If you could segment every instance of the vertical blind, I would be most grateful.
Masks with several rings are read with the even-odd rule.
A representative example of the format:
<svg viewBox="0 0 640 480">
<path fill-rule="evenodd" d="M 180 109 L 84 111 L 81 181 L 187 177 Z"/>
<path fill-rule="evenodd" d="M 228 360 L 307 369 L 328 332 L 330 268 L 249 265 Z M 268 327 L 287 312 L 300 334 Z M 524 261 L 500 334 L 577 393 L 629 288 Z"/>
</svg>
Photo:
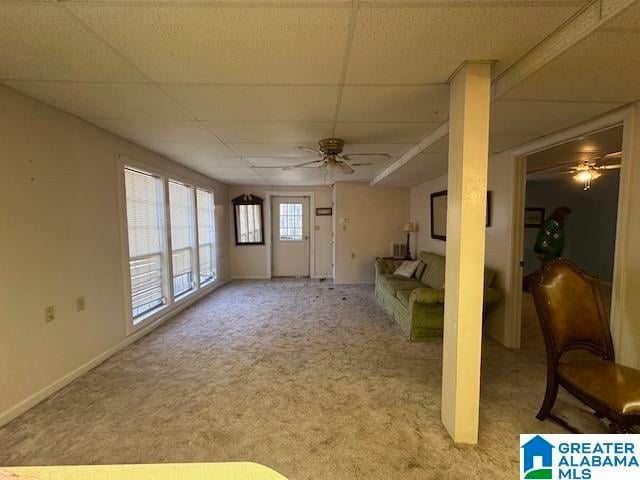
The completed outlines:
<svg viewBox="0 0 640 480">
<path fill-rule="evenodd" d="M 193 191 L 192 187 L 170 180 L 169 185 L 169 203 L 171 236 L 174 298 L 194 288 L 193 263 L 194 254 L 193 249 L 194 224 L 192 203 L 193 199 Z"/>
<path fill-rule="evenodd" d="M 134 319 L 164 303 L 163 280 L 164 268 L 162 260 L 163 230 L 163 206 L 162 181 L 153 175 L 129 168 L 125 168 L 125 179 L 126 201 L 130 265 L 132 311 Z"/>
<path fill-rule="evenodd" d="M 215 258 L 215 228 L 213 211 L 214 207 L 213 197 L 213 193 L 197 188 L 196 193 L 198 232 L 199 254 L 199 264 L 200 284 L 216 278 L 216 275 L 214 262 Z"/>
</svg>

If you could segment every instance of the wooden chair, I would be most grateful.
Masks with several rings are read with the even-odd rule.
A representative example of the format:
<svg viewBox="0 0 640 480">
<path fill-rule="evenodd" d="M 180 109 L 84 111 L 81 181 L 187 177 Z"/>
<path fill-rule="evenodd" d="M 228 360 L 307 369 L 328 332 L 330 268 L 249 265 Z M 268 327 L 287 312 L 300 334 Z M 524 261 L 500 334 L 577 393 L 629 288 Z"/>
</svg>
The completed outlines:
<svg viewBox="0 0 640 480">
<path fill-rule="evenodd" d="M 532 291 L 545 342 L 547 357 L 547 384 L 545 397 L 537 417 L 540 421 L 550 418 L 575 433 L 580 433 L 565 421 L 551 413 L 560 385 L 576 398 L 594 410 L 596 415 L 607 418 L 610 422 L 610 432 L 629 432 L 634 425 L 640 425 L 640 371 L 615 363 L 614 349 L 608 323 L 600 296 L 598 280 L 590 277 L 567 260 L 554 260 L 544 265 L 540 274 L 532 284 Z M 571 350 L 584 350 L 590 353 L 587 358 L 563 360 L 563 354 Z"/>
</svg>

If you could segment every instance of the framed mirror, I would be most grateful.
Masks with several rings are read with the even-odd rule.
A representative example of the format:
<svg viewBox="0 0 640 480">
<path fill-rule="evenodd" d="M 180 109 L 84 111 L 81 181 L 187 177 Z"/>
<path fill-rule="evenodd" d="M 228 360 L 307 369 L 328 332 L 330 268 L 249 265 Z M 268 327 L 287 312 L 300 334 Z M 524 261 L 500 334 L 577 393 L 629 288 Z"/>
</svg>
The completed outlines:
<svg viewBox="0 0 640 480">
<path fill-rule="evenodd" d="M 232 201 L 234 213 L 235 235 L 236 245 L 264 245 L 263 199 L 259 197 L 249 194 L 237 196 Z"/>
<path fill-rule="evenodd" d="M 447 211 L 447 190 L 444 190 L 430 194 L 430 216 L 431 238 L 446 241 Z M 492 192 L 487 190 L 487 202 L 486 223 L 486 227 L 491 227 L 491 222 Z"/>
</svg>

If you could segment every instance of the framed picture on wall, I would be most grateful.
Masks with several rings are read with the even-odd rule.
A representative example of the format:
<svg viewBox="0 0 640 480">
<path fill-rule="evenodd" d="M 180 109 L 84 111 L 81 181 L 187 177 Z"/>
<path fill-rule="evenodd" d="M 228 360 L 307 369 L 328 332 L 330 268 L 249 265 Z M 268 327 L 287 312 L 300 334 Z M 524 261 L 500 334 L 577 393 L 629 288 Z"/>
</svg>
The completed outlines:
<svg viewBox="0 0 640 480">
<path fill-rule="evenodd" d="M 447 190 L 432 193 L 430 197 L 430 216 L 431 238 L 446 241 L 447 206 Z M 486 227 L 491 227 L 491 222 L 492 192 L 488 190 L 487 198 Z"/>
<path fill-rule="evenodd" d="M 545 208 L 540 207 L 525 208 L 524 223 L 525 228 L 539 228 L 543 225 L 545 217 Z"/>
</svg>

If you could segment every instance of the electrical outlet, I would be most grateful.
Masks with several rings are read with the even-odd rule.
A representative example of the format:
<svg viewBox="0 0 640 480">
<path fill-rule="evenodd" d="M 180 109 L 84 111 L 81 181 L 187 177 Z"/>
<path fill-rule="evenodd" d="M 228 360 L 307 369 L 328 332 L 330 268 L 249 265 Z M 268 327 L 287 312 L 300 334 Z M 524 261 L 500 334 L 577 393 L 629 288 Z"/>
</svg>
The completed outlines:
<svg viewBox="0 0 640 480">
<path fill-rule="evenodd" d="M 53 305 L 45 308 L 45 320 L 47 323 L 52 321 L 55 320 L 55 308 Z"/>
<path fill-rule="evenodd" d="M 78 312 L 82 311 L 86 309 L 86 298 L 83 296 L 81 296 L 76 298 L 76 311 Z"/>
</svg>

